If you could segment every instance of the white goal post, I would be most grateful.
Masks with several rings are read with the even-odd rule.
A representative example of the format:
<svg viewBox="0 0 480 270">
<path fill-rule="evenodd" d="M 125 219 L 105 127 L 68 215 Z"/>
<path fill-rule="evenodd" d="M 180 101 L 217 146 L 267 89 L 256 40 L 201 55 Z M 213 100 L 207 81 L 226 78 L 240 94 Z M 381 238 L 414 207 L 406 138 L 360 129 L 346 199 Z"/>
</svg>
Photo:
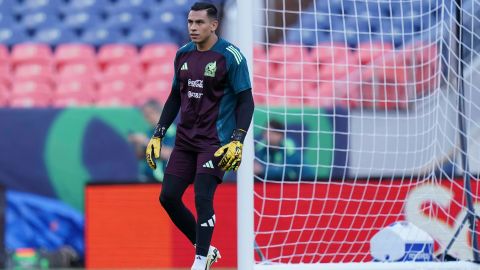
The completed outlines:
<svg viewBox="0 0 480 270">
<path fill-rule="evenodd" d="M 254 119 L 244 144 L 242 164 L 237 177 L 238 270 L 386 269 L 390 270 L 419 269 L 480 269 L 478 264 L 471 262 L 480 251 L 474 248 L 472 236 L 478 236 L 479 229 L 468 225 L 473 219 L 478 223 L 480 204 L 480 139 L 480 45 L 480 0 L 236 0 L 236 43 L 248 61 L 256 105 Z M 370 245 L 373 236 L 396 222 L 409 222 L 433 238 L 432 261 L 394 261 L 386 256 L 382 262 L 372 256 Z M 458 11 L 462 11 L 463 23 L 459 23 Z"/>
</svg>

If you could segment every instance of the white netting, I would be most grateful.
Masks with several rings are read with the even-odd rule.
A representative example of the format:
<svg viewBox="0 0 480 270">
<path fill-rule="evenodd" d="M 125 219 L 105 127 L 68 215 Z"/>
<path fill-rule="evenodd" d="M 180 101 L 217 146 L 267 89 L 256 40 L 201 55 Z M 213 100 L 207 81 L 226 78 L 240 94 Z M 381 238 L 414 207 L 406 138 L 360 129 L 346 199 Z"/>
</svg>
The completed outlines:
<svg viewBox="0 0 480 270">
<path fill-rule="evenodd" d="M 468 212 L 462 175 L 461 154 L 458 101 L 459 63 L 464 65 L 465 114 L 467 126 L 469 174 L 473 178 L 471 195 L 474 203 L 478 200 L 480 186 L 476 181 L 480 168 L 480 49 L 480 0 L 462 1 L 463 23 L 460 28 L 457 15 L 458 4 L 453 0 L 364 0 L 264 1 L 262 25 L 255 25 L 255 29 L 264 33 L 264 41 L 255 41 L 253 65 L 256 110 L 254 120 L 255 152 L 255 240 L 259 247 L 256 262 L 293 263 L 367 262 L 372 260 L 370 253 L 370 239 L 376 232 L 396 221 L 407 220 L 429 233 L 435 240 L 435 255 L 442 253 Z M 472 259 L 472 245 L 467 222 L 450 248 L 449 254 L 463 260 Z M 458 52 L 460 36 L 464 49 L 462 62 Z"/>
</svg>

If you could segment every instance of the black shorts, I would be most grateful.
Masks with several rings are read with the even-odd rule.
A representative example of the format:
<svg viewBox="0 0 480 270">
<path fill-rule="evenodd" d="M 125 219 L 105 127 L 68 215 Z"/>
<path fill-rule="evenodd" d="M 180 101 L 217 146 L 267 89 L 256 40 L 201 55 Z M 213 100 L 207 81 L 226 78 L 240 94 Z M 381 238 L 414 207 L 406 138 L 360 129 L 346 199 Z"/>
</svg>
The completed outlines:
<svg viewBox="0 0 480 270">
<path fill-rule="evenodd" d="M 225 172 L 217 166 L 221 158 L 222 157 L 214 157 L 214 153 L 218 148 L 213 148 L 209 149 L 204 152 L 197 152 L 184 150 L 174 147 L 167 164 L 165 174 L 171 174 L 181 178 L 186 181 L 193 183 L 196 174 L 209 174 L 218 177 L 219 181 L 222 181 Z"/>
</svg>

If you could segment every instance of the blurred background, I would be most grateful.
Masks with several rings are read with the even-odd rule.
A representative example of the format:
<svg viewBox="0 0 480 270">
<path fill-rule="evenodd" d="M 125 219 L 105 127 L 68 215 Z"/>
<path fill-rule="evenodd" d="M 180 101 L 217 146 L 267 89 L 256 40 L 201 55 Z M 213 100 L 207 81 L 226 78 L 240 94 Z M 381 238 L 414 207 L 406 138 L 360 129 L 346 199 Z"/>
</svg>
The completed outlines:
<svg viewBox="0 0 480 270">
<path fill-rule="evenodd" d="M 162 152 L 162 166 L 151 172 L 143 161 L 144 149 L 170 90 L 175 51 L 188 41 L 186 17 L 193 0 L 0 0 L 0 168 L 1 200 L 0 263 L 11 268 L 17 265 L 32 265 L 42 269 L 57 267 L 187 267 L 194 251 L 170 223 L 157 201 L 165 164 L 174 143 L 175 125 L 169 129 Z M 360 129 L 377 124 L 363 118 L 361 127 L 348 120 L 366 112 L 408 112 L 422 107 L 421 103 L 447 84 L 449 72 L 442 63 L 452 53 L 438 45 L 448 42 L 453 32 L 446 19 L 456 5 L 450 0 L 383 1 L 341 0 L 297 0 L 279 1 L 256 1 L 254 61 L 252 67 L 255 101 L 258 109 L 255 113 L 256 162 L 255 171 L 256 178 L 274 181 L 313 181 L 337 177 L 382 177 L 386 170 L 389 176 L 419 173 L 438 165 L 439 173 L 453 177 L 458 174 L 456 152 L 445 148 L 436 160 L 420 168 L 369 166 L 384 163 L 386 156 L 363 156 L 358 153 L 371 153 Z M 236 266 L 236 227 L 235 175 L 227 174 L 216 199 L 216 215 L 223 215 L 225 221 L 216 228 L 214 241 L 225 257 L 218 266 L 232 268 Z M 466 0 L 463 5 L 467 12 L 465 28 L 465 62 L 477 63 L 480 45 L 478 17 L 480 12 L 478 1 Z M 215 0 L 222 18 L 220 36 L 235 43 L 238 38 L 235 0 Z M 279 153 L 270 152 L 265 147 L 278 144 L 283 150 Z M 290 115 L 288 121 L 283 121 L 284 115 L 270 116 L 277 109 Z M 382 124 L 385 129 L 402 126 L 399 121 Z M 402 156 L 407 162 L 420 152 L 411 151 Z M 472 160 L 472 171 L 480 173 L 480 162 Z M 478 64 L 470 73 L 471 83 L 477 79 Z M 299 134 L 299 130 L 315 130 L 316 136 Z M 468 115 L 478 118 L 480 114 L 473 105 Z M 186 197 L 187 205 L 193 206 L 190 189 Z M 348 131 L 357 136 L 346 137 Z M 303 151 L 294 151 L 299 144 Z M 429 159 L 426 151 L 421 156 Z M 471 150 L 480 152 L 480 146 Z"/>
</svg>

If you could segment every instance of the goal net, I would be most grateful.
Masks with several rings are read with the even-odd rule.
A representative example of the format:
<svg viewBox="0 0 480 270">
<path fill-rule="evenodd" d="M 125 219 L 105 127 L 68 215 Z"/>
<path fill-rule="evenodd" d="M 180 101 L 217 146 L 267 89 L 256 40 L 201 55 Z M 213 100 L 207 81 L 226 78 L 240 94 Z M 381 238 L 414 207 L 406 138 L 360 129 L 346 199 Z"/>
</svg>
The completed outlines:
<svg viewBox="0 0 480 270">
<path fill-rule="evenodd" d="M 480 210 L 478 177 L 480 166 L 480 0 L 309 0 L 266 0 L 251 15 L 260 15 L 262 23 L 254 23 L 254 31 L 262 37 L 255 39 L 252 65 L 254 95 L 256 106 L 253 124 L 254 148 L 254 217 L 255 265 L 290 265 L 286 269 L 300 269 L 293 266 L 323 263 L 366 263 L 380 259 L 372 257 L 372 238 L 383 229 L 401 221 L 414 225 L 418 230 L 404 233 L 401 238 L 416 242 L 419 230 L 434 239 L 432 261 L 457 260 L 474 261 L 476 234 L 472 234 L 471 220 L 477 220 L 474 209 Z M 409 260 L 407 255 L 398 261 Z M 383 261 L 394 261 L 386 256 Z"/>
</svg>

